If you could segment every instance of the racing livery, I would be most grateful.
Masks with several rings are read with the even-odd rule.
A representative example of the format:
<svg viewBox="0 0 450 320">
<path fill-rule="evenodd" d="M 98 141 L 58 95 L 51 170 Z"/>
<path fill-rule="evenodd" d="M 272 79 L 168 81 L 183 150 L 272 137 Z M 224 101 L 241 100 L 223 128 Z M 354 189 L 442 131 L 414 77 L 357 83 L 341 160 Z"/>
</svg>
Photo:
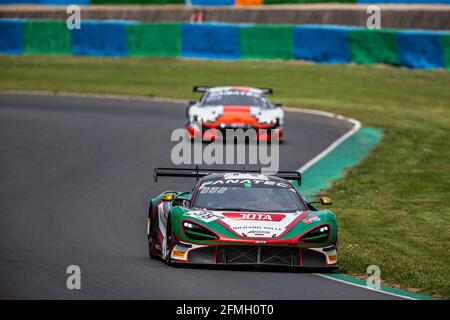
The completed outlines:
<svg viewBox="0 0 450 320">
<path fill-rule="evenodd" d="M 272 94 L 272 89 L 268 88 L 232 87 L 214 87 L 196 86 L 193 91 L 203 93 L 202 97 L 196 102 L 192 101 L 188 107 L 186 118 L 186 128 L 190 138 L 200 137 L 204 140 L 211 141 L 221 137 L 225 137 L 226 129 L 241 129 L 243 130 L 254 129 L 257 141 L 271 141 L 276 138 L 280 143 L 283 138 L 283 130 L 284 112 L 280 104 L 271 104 L 265 94 Z"/>
<path fill-rule="evenodd" d="M 186 177 L 197 177 L 197 182 L 191 191 L 187 192 L 166 191 L 150 201 L 148 216 L 148 233 L 149 255 L 153 258 L 159 258 L 170 264 L 250 265 L 266 265 L 298 267 L 326 268 L 333 271 L 337 269 L 337 228 L 336 217 L 331 211 L 318 209 L 313 203 L 308 203 L 289 180 L 295 180 L 300 186 L 301 176 L 299 172 L 280 171 L 275 175 L 265 175 L 257 171 L 246 171 L 187 169 L 155 168 L 154 175 L 156 182 L 159 176 Z M 325 205 L 331 204 L 331 199 L 322 197 L 320 202 Z"/>
</svg>

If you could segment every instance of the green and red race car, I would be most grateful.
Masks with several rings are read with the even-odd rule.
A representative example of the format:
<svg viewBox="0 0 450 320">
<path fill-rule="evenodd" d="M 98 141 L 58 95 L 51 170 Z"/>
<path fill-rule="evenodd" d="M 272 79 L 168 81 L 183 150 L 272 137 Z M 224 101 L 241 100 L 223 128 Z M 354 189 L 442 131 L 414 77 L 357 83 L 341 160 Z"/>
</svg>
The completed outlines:
<svg viewBox="0 0 450 320">
<path fill-rule="evenodd" d="M 327 210 L 320 210 L 312 203 L 308 203 L 289 180 L 301 183 L 301 174 L 296 171 L 280 171 L 274 175 L 266 175 L 256 171 L 189 169 L 155 168 L 154 173 L 155 182 L 160 176 L 183 177 L 196 177 L 197 181 L 191 191 L 184 192 L 166 191 L 150 201 L 148 216 L 148 233 L 149 255 L 153 258 L 159 258 L 170 264 L 244 265 L 263 265 L 297 267 L 325 268 L 331 271 L 337 271 L 337 226 L 335 214 Z M 319 200 L 323 205 L 331 204 L 331 199 L 323 197 Z"/>
</svg>

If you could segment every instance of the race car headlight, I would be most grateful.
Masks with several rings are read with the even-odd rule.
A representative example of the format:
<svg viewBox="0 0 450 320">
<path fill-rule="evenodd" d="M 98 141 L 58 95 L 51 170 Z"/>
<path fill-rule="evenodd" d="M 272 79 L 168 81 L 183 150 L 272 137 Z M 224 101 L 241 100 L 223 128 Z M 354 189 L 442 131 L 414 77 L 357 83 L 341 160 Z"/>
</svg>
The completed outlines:
<svg viewBox="0 0 450 320">
<path fill-rule="evenodd" d="M 214 234 L 214 233 L 203 227 L 195 223 L 186 221 L 184 222 L 183 223 L 183 228 L 187 237 L 193 240 L 214 240 L 218 239 L 218 236 Z"/>
<path fill-rule="evenodd" d="M 301 242 L 316 243 L 320 243 L 324 242 L 328 239 L 330 230 L 330 226 L 321 226 L 311 231 L 302 237 L 300 239 Z"/>
<path fill-rule="evenodd" d="M 204 118 L 200 116 L 196 115 L 194 115 L 193 118 L 193 122 L 206 122 Z"/>
<path fill-rule="evenodd" d="M 260 124 L 265 125 L 271 125 L 278 126 L 279 122 L 279 119 L 277 118 L 260 118 L 259 120 Z"/>
<path fill-rule="evenodd" d="M 213 123 L 215 122 L 217 117 L 203 117 L 195 115 L 193 117 L 193 122 L 200 123 L 198 122 L 207 123 Z"/>
</svg>

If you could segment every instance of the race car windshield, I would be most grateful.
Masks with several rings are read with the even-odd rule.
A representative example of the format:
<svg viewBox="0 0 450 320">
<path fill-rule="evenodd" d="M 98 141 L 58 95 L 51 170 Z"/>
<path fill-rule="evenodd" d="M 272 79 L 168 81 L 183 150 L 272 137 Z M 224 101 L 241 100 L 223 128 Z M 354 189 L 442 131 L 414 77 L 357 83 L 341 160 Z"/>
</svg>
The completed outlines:
<svg viewBox="0 0 450 320">
<path fill-rule="evenodd" d="M 214 186 L 210 187 L 206 186 L 200 188 L 193 207 L 218 211 L 227 211 L 266 212 L 290 212 L 301 211 L 306 209 L 296 193 L 291 187 L 287 188 L 273 187 L 259 187 L 248 185 L 239 186 Z"/>
<path fill-rule="evenodd" d="M 247 93 L 243 93 L 240 91 L 229 91 L 225 93 L 209 93 L 203 98 L 202 103 L 205 106 L 252 106 L 265 108 L 269 108 L 270 105 L 265 97 L 257 95 Z"/>
</svg>

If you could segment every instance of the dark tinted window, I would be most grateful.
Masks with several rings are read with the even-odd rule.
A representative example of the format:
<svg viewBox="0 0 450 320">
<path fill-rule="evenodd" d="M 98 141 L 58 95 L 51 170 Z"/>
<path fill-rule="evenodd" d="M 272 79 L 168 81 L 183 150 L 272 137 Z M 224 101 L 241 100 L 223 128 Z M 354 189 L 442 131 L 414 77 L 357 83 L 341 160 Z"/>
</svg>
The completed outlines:
<svg viewBox="0 0 450 320">
<path fill-rule="evenodd" d="M 256 95 L 244 91 L 234 90 L 229 90 L 231 91 L 208 93 L 203 99 L 202 104 L 205 106 L 235 105 L 254 106 L 268 108 L 270 105 L 267 100 L 264 96 Z"/>
<path fill-rule="evenodd" d="M 234 211 L 275 212 L 290 212 L 301 211 L 306 209 L 292 186 L 285 184 L 288 187 L 282 187 L 262 185 L 257 186 L 251 183 L 245 184 L 239 185 L 212 185 L 202 186 L 199 190 L 193 207 L 221 211 L 229 210 Z"/>
</svg>

